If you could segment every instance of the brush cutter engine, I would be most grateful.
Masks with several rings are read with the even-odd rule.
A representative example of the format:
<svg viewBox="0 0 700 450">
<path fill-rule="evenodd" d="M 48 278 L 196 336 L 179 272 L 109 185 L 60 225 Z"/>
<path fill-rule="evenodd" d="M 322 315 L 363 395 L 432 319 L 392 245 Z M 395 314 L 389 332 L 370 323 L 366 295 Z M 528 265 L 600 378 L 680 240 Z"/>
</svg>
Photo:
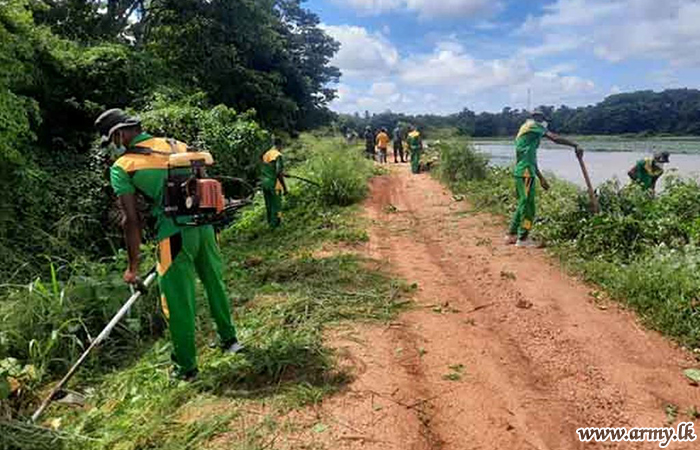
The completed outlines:
<svg viewBox="0 0 700 450">
<path fill-rule="evenodd" d="M 170 155 L 168 163 L 168 176 L 166 182 L 164 201 L 164 208 L 166 215 L 173 217 L 178 224 L 200 224 L 208 222 L 211 218 L 223 212 L 225 204 L 222 185 L 218 180 L 206 176 L 206 167 L 213 165 L 213 158 L 209 152 L 199 151 L 195 152 L 177 153 Z"/>
<path fill-rule="evenodd" d="M 174 153 L 169 156 L 168 169 L 168 176 L 166 182 L 164 200 L 164 208 L 166 215 L 173 218 L 178 225 L 189 226 L 196 226 L 210 224 L 216 225 L 230 223 L 230 214 L 251 203 L 251 198 L 238 199 L 234 198 L 227 199 L 224 190 L 224 186 L 220 180 L 207 176 L 206 169 L 214 164 L 213 156 L 207 151 L 188 151 L 183 153 Z M 232 180 L 245 184 L 243 180 L 230 177 L 221 177 L 228 182 Z"/>
</svg>

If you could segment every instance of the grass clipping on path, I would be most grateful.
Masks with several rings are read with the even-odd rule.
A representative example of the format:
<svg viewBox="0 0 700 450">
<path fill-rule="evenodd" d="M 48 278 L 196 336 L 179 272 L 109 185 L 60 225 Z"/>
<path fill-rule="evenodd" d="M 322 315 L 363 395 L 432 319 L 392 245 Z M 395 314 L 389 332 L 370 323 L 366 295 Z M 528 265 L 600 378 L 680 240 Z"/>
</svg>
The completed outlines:
<svg viewBox="0 0 700 450">
<path fill-rule="evenodd" d="M 664 190 L 654 197 L 635 185 L 622 186 L 616 181 L 605 182 L 597 190 L 602 213 L 594 216 L 590 213 L 588 193 L 572 184 L 548 175 L 551 186 L 550 192 L 543 192 L 538 184 L 538 212 L 533 234 L 545 243 L 570 269 L 602 287 L 612 297 L 634 309 L 647 325 L 674 338 L 691 349 L 700 348 L 700 279 L 697 275 L 700 265 L 700 188 L 697 181 L 668 175 L 664 177 Z M 512 213 L 516 205 L 514 176 L 511 168 L 490 167 L 482 174 L 483 162 L 470 144 L 462 142 L 449 142 L 447 153 L 443 155 L 440 170 L 441 178 L 456 194 L 466 194 L 475 207 L 508 216 Z"/>
<path fill-rule="evenodd" d="M 166 339 L 159 340 L 133 365 L 103 376 L 88 392 L 86 406 L 80 409 L 54 404 L 43 424 L 61 431 L 63 439 L 54 446 L 68 448 L 133 450 L 151 448 L 214 448 L 218 437 L 234 436 L 223 447 L 237 449 L 260 448 L 287 426 L 279 420 L 286 411 L 318 402 L 347 383 L 351 374 L 339 370 L 335 364 L 333 352 L 323 345 L 323 329 L 348 320 L 387 321 L 404 305 L 409 286 L 385 276 L 376 262 L 351 254 L 314 257 L 322 245 L 355 245 L 368 239 L 355 207 L 329 206 L 305 186 L 295 185 L 285 202 L 283 227 L 271 231 L 264 222 L 264 207 L 261 201 L 244 213 L 235 226 L 222 234 L 222 249 L 227 266 L 225 277 L 234 306 L 234 317 L 241 341 L 247 345 L 249 352 L 239 355 L 226 355 L 206 345 L 216 336 L 201 291 L 198 298 L 200 309 L 197 320 L 200 376 L 195 383 L 173 382 L 169 377 L 171 343 Z"/>
</svg>

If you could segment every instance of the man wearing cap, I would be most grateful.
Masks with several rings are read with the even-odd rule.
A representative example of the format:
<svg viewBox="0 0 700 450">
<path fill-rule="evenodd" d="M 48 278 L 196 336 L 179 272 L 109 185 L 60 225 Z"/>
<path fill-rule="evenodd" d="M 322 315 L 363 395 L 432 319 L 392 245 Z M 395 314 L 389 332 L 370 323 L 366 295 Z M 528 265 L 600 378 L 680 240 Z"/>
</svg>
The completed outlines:
<svg viewBox="0 0 700 450">
<path fill-rule="evenodd" d="M 669 162 L 669 152 L 664 151 L 654 153 L 653 157 L 648 157 L 638 161 L 630 170 L 628 174 L 632 181 L 637 183 L 645 189 L 654 192 L 658 180 L 664 173 L 664 165 Z"/>
<path fill-rule="evenodd" d="M 195 341 L 195 273 L 200 279 L 204 287 L 212 316 L 215 322 L 220 341 L 221 348 L 230 353 L 235 353 L 241 350 L 231 318 L 229 300 L 223 280 L 223 263 L 212 225 L 194 226 L 179 225 L 174 218 L 165 214 L 164 197 L 170 154 L 187 152 L 187 144 L 169 139 L 155 138 L 142 131 L 140 120 L 126 115 L 121 109 L 110 109 L 97 118 L 95 125 L 102 136 L 103 145 L 112 144 L 115 161 L 110 170 L 111 184 L 118 198 L 120 207 L 124 214 L 123 225 L 128 257 L 128 266 L 123 276 L 125 283 L 136 284 L 139 268 L 141 237 L 141 225 L 137 212 L 135 196 L 137 192 L 144 196 L 151 206 L 151 214 L 155 218 L 158 244 L 158 270 L 162 309 L 168 321 L 173 345 L 174 376 L 180 379 L 193 380 L 198 374 Z"/>
<path fill-rule="evenodd" d="M 282 193 L 287 193 L 287 189 L 284 176 L 284 172 L 283 157 L 281 152 L 282 144 L 280 139 L 274 138 L 273 147 L 262 156 L 261 183 L 266 209 L 266 215 L 269 226 L 274 229 L 278 227 L 281 223 Z"/>
<path fill-rule="evenodd" d="M 546 118 L 544 112 L 540 109 L 536 109 L 521 127 L 515 141 L 517 161 L 514 174 L 515 178 L 517 198 L 517 207 L 511 221 L 509 232 L 506 238 L 506 244 L 515 244 L 519 247 L 537 247 L 536 243 L 530 239 L 529 234 L 535 218 L 536 208 L 536 191 L 534 178 L 538 177 L 544 190 L 549 190 L 549 185 L 539 169 L 537 161 L 537 151 L 543 136 L 555 143 L 572 147 L 576 152 L 577 156 L 581 156 L 583 151 L 578 144 L 548 131 Z"/>
</svg>

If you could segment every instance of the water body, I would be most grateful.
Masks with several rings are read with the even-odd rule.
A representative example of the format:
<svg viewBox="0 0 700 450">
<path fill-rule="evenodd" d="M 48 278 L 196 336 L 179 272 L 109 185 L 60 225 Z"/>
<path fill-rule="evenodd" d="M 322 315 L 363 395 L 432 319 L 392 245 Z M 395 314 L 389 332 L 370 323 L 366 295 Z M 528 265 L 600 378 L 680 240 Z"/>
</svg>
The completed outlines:
<svg viewBox="0 0 700 450">
<path fill-rule="evenodd" d="M 586 151 L 584 158 L 593 184 L 596 186 L 607 180 L 615 178 L 625 183 L 628 181 L 627 173 L 634 163 L 658 150 L 668 150 L 671 154 L 670 163 L 666 165 L 666 173 L 674 173 L 682 176 L 700 179 L 700 140 L 684 139 L 680 141 L 668 140 L 644 140 L 626 141 L 612 140 L 608 142 L 599 140 L 589 142 L 581 141 L 582 146 Z M 581 186 L 585 186 L 579 163 L 572 149 L 543 142 L 543 146 L 538 151 L 538 161 L 540 169 L 544 172 L 552 172 L 558 177 Z M 477 149 L 491 156 L 491 165 L 508 166 L 515 164 L 515 150 L 512 142 L 502 140 L 494 141 L 479 140 L 474 142 Z"/>
</svg>

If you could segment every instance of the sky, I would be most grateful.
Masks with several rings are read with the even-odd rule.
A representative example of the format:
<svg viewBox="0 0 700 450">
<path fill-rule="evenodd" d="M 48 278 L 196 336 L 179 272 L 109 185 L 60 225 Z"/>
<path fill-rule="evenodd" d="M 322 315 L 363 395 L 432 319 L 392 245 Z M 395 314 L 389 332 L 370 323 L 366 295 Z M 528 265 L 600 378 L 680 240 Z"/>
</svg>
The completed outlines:
<svg viewBox="0 0 700 450">
<path fill-rule="evenodd" d="M 580 106 L 597 103 L 612 94 L 643 89 L 662 90 L 668 88 L 700 88 L 700 0 L 308 0 L 305 5 L 319 15 L 324 29 L 342 45 L 332 62 L 343 74 L 337 86 L 338 97 L 330 107 L 339 112 L 377 113 L 389 110 L 396 112 L 449 114 L 467 108 L 476 111 L 500 111 L 505 107 L 523 109 L 530 105 Z"/>
</svg>

